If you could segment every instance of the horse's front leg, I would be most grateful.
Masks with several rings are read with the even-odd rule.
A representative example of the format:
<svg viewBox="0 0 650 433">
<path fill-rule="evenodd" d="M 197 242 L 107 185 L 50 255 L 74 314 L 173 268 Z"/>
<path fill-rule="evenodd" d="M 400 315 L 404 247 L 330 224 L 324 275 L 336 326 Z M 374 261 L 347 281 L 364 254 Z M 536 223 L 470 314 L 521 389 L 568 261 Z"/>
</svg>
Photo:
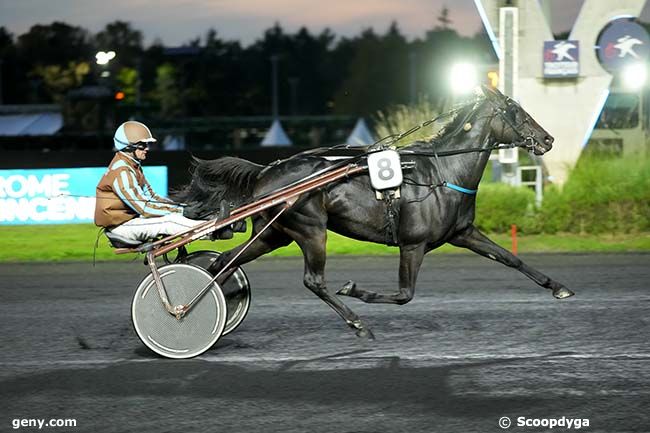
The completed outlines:
<svg viewBox="0 0 650 433">
<path fill-rule="evenodd" d="M 266 230 L 262 231 L 264 226 L 267 222 L 261 218 L 254 218 L 253 223 L 254 228 L 251 238 L 261 231 L 258 238 L 249 245 L 247 245 L 250 240 L 230 250 L 223 252 L 219 257 L 208 269 L 214 275 L 230 262 L 233 257 L 238 256 L 228 269 L 223 269 L 223 274 L 217 282 L 221 285 L 230 274 L 228 271 L 240 266 L 276 249 L 289 245 L 293 241 L 290 237 L 272 227 L 268 227 Z"/>
<path fill-rule="evenodd" d="M 335 296 L 332 295 L 328 292 L 325 281 L 324 272 L 326 260 L 326 242 L 327 236 L 325 228 L 321 229 L 316 229 L 307 234 L 291 233 L 291 236 L 295 239 L 302 251 L 304 256 L 304 285 L 332 308 L 339 316 L 343 318 L 348 325 L 356 331 L 356 335 L 361 338 L 374 339 L 374 335 L 372 333 L 355 313 Z"/>
<path fill-rule="evenodd" d="M 527 265 L 517 257 L 510 252 L 496 244 L 484 235 L 477 229 L 473 226 L 471 226 L 459 233 L 449 241 L 452 245 L 467 248 L 481 255 L 504 264 L 507 266 L 515 268 L 527 276 L 539 285 L 552 291 L 553 296 L 558 299 L 566 298 L 574 295 L 574 293 L 558 282 L 553 280 L 544 274 Z"/>
<path fill-rule="evenodd" d="M 399 288 L 397 292 L 390 294 L 382 294 L 375 292 L 358 288 L 353 281 L 348 281 L 336 294 L 355 297 L 367 303 L 384 303 L 397 304 L 401 305 L 409 302 L 414 296 L 416 280 L 424 256 L 426 252 L 426 243 L 400 247 Z"/>
</svg>

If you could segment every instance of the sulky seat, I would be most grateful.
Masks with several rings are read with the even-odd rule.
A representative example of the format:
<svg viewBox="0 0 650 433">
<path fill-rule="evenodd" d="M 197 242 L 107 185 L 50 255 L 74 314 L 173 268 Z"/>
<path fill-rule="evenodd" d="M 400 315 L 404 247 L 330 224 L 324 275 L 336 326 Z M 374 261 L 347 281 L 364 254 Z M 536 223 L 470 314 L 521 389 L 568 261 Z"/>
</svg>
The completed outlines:
<svg viewBox="0 0 650 433">
<path fill-rule="evenodd" d="M 104 233 L 113 248 L 135 248 L 141 246 L 142 242 L 132 239 L 121 236 L 106 230 Z"/>
</svg>

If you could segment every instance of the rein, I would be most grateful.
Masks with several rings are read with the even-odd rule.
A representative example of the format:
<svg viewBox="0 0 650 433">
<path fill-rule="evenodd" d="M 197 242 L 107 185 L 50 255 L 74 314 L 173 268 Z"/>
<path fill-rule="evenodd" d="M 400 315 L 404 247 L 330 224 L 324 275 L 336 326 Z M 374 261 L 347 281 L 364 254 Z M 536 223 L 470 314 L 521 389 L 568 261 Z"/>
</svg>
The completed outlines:
<svg viewBox="0 0 650 433">
<path fill-rule="evenodd" d="M 489 98 L 485 98 L 493 110 L 491 121 L 495 116 L 499 116 L 504 123 L 510 127 L 520 141 L 516 141 L 509 144 L 504 143 L 491 145 L 484 148 L 474 148 L 437 152 L 436 151 L 430 152 L 401 150 L 400 153 L 416 156 L 434 157 L 434 164 L 438 169 L 438 173 L 442 172 L 438 166 L 438 158 L 468 153 L 481 152 L 491 152 L 494 150 L 508 149 L 520 147 L 530 150 L 534 149 L 535 139 L 531 136 L 524 136 L 519 130 L 528 120 L 526 117 L 519 125 L 515 125 L 513 121 L 507 115 L 507 110 L 496 106 Z M 429 192 L 425 197 L 409 201 L 409 202 L 421 202 L 431 195 L 436 188 L 441 187 L 446 187 L 464 194 L 471 195 L 476 195 L 479 189 L 470 189 L 445 181 L 438 184 L 421 184 L 416 182 L 411 179 L 405 178 L 411 185 L 431 188 Z M 510 101 L 508 97 L 506 104 Z"/>
<path fill-rule="evenodd" d="M 441 114 L 399 134 L 393 134 L 383 137 L 368 147 L 368 150 L 358 155 L 345 159 L 323 169 L 313 173 L 308 176 L 253 198 L 259 200 L 274 194 L 283 189 L 291 187 L 329 172 L 350 164 L 356 164 L 363 158 L 373 153 L 383 150 L 383 146 L 379 146 L 383 141 L 390 140 L 385 146 L 389 146 L 411 134 L 433 123 L 442 118 L 448 117 L 462 110 L 465 107 L 460 107 L 445 113 Z M 522 141 L 507 144 L 503 143 L 481 148 L 473 148 L 434 152 L 413 151 L 398 149 L 399 154 L 432 157 L 445 157 L 469 153 L 488 152 L 495 150 L 523 147 L 530 148 L 528 144 L 531 137 L 525 137 L 515 129 L 515 125 L 507 118 L 505 110 L 499 109 L 487 97 L 485 100 L 492 106 L 494 115 L 499 115 L 515 132 Z M 303 156 L 317 156 L 332 150 L 341 149 L 349 149 L 353 147 L 346 144 L 302 152 L 287 159 Z M 444 182 L 438 185 L 417 185 L 432 187 L 444 186 L 459 192 L 472 195 L 476 194 L 477 190 L 472 190 L 448 182 Z"/>
<path fill-rule="evenodd" d="M 397 150 L 400 154 L 431 157 L 445 157 L 468 153 L 491 152 L 495 150 L 509 149 L 519 147 L 526 142 L 524 141 L 521 142 L 515 142 L 508 144 L 503 143 L 486 147 L 481 147 L 437 152 L 416 151 L 402 150 Z"/>
</svg>

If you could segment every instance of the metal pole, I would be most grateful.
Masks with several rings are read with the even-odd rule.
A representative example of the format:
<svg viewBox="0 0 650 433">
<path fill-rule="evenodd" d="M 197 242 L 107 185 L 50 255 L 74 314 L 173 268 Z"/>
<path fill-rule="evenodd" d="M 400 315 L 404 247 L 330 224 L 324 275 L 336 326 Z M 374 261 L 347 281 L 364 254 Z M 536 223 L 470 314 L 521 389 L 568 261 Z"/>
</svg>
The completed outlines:
<svg viewBox="0 0 650 433">
<path fill-rule="evenodd" d="M 410 81 L 410 102 L 413 106 L 417 102 L 416 99 L 416 54 L 413 50 L 409 54 L 409 65 L 410 71 L 409 69 L 410 75 L 409 73 Z"/>
<path fill-rule="evenodd" d="M 3 87 L 2 72 L 3 64 L 3 60 L 0 56 L 0 105 L 4 104 L 3 103 Z"/>
<path fill-rule="evenodd" d="M 519 10 L 517 7 L 501 7 L 499 10 L 499 37 L 502 53 L 499 64 L 499 89 L 506 95 L 517 100 L 518 68 Z M 502 172 L 501 182 L 512 185 L 517 185 L 518 150 L 517 148 L 507 151 L 500 151 L 500 157 L 499 161 L 502 165 Z M 512 158 L 504 158 L 509 154 Z"/>
<path fill-rule="evenodd" d="M 178 319 L 189 312 L 196 302 L 208 292 L 211 285 L 217 281 L 217 280 L 239 257 L 242 254 L 249 248 L 252 243 L 256 241 L 263 232 L 267 229 L 288 209 L 294 204 L 298 197 L 294 197 L 286 201 L 285 205 L 282 208 L 274 217 L 269 220 L 267 224 L 246 243 L 242 247 L 216 274 L 200 292 L 186 305 L 177 307 L 175 310 L 181 312 L 180 317 L 177 315 Z"/>
<path fill-rule="evenodd" d="M 278 55 L 271 55 L 272 71 L 271 70 L 272 75 L 272 115 L 274 119 L 277 119 L 279 115 L 278 102 L 278 81 L 277 77 L 278 73 L 277 68 L 279 57 Z"/>
<path fill-rule="evenodd" d="M 142 60 L 139 56 L 136 60 L 136 71 L 137 75 L 135 93 L 136 111 L 136 115 L 139 120 L 141 117 L 141 97 L 142 75 Z"/>
<path fill-rule="evenodd" d="M 288 81 L 289 81 L 291 94 L 291 115 L 296 117 L 298 110 L 298 86 L 299 78 L 295 77 L 290 77 Z"/>
</svg>

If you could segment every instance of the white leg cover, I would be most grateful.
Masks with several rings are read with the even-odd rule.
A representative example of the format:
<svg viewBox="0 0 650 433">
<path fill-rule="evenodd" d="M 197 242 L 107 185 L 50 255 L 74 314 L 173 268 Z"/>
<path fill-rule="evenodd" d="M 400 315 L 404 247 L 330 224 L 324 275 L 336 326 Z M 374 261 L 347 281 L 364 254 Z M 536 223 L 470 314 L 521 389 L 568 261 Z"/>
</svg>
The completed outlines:
<svg viewBox="0 0 650 433">
<path fill-rule="evenodd" d="M 161 235 L 167 236 L 177 234 L 204 222 L 201 220 L 194 220 L 184 217 L 179 214 L 169 214 L 161 217 L 147 218 L 140 217 L 130 220 L 111 230 L 111 232 L 124 237 L 140 241 L 145 241 L 153 239 Z"/>
</svg>

